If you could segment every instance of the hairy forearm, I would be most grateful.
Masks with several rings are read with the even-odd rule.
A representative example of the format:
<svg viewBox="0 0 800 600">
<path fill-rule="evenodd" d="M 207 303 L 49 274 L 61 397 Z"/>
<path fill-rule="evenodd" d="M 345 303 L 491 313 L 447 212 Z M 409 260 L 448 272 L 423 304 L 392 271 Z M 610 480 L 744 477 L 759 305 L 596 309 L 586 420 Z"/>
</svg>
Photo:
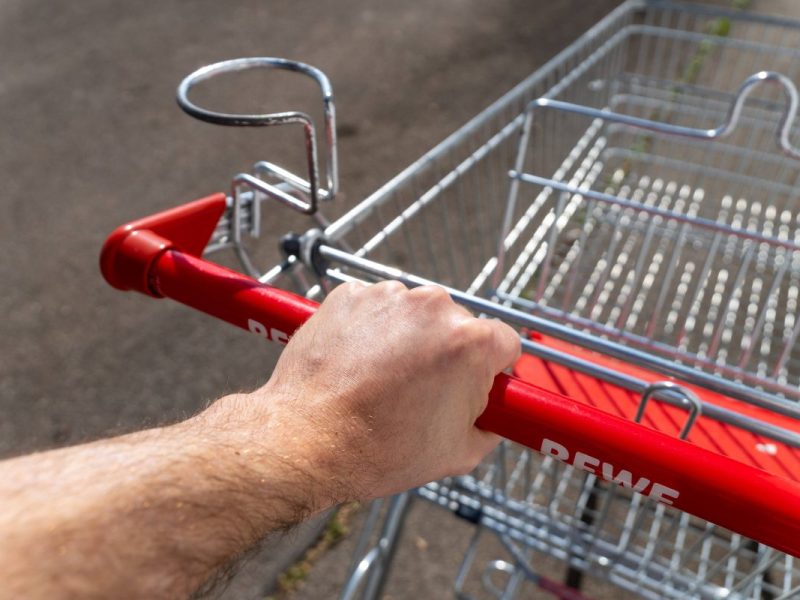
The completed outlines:
<svg viewBox="0 0 800 600">
<path fill-rule="evenodd" d="M 58 451 L 47 452 L 0 463 L 0 532 L 0 578 L 9 597 L 188 597 L 218 569 L 271 530 L 282 528 L 329 504 L 334 498 L 315 498 L 315 479 L 298 440 L 282 440 L 277 432 L 263 439 L 241 434 L 242 427 L 226 427 L 230 419 L 245 418 L 247 411 L 236 411 L 239 398 L 225 398 L 211 410 L 184 423 Z"/>
<path fill-rule="evenodd" d="M 521 350 L 517 333 L 499 322 L 475 318 L 453 303 L 443 289 L 424 286 L 411 291 L 395 281 L 368 286 L 354 283 L 337 287 L 286 347 L 268 383 L 252 393 L 223 398 L 196 417 L 178 425 L 0 463 L 0 596 L 33 598 L 185 598 L 268 531 L 278 529 L 340 501 L 388 495 L 448 475 L 469 472 L 499 441 L 498 437 L 475 428 L 474 422 L 483 410 L 495 375 L 515 362 Z"/>
</svg>

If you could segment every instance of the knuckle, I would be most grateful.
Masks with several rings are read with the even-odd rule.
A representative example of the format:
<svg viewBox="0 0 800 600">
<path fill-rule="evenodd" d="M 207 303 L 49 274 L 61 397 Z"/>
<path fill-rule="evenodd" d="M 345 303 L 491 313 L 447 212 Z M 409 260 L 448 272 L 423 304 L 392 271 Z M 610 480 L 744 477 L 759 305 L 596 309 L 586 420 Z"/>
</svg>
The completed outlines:
<svg viewBox="0 0 800 600">
<path fill-rule="evenodd" d="M 520 336 L 516 330 L 508 324 L 503 322 L 499 320 L 495 320 L 496 325 L 503 335 L 514 342 L 518 342 Z"/>
<path fill-rule="evenodd" d="M 492 341 L 494 334 L 494 329 L 492 325 L 488 320 L 484 319 L 473 318 L 470 322 L 472 331 L 473 343 L 480 345 L 484 345 L 489 343 Z"/>
<path fill-rule="evenodd" d="M 442 287 L 434 285 L 425 285 L 416 288 L 412 291 L 417 298 L 427 303 L 440 304 L 451 302 L 449 294 Z"/>
<path fill-rule="evenodd" d="M 402 282 L 394 280 L 386 280 L 378 283 L 373 286 L 376 292 L 380 292 L 386 294 L 397 294 L 407 290 L 406 286 Z"/>
<path fill-rule="evenodd" d="M 479 348 L 488 342 L 491 338 L 492 333 L 490 328 L 483 320 L 474 318 L 470 318 L 462 320 L 455 325 L 452 337 L 451 337 L 455 350 L 459 352 L 471 351 Z"/>
<path fill-rule="evenodd" d="M 498 346 L 498 351 L 505 355 L 518 358 L 522 351 L 520 335 L 514 328 L 501 321 L 495 321 L 494 324 L 497 334 Z"/>
<path fill-rule="evenodd" d="M 454 351 L 458 352 L 470 346 L 472 342 L 472 337 L 471 328 L 468 322 L 460 321 L 452 327 L 451 335 L 448 337 L 450 344 Z"/>
<path fill-rule="evenodd" d="M 493 330 L 490 323 L 483 319 L 471 318 L 459 322 L 454 328 L 449 340 L 449 350 L 446 357 L 452 362 L 459 362 L 467 368 L 475 385 L 480 385 L 482 390 L 484 385 L 490 385 L 496 374 L 490 358 L 493 347 Z"/>
<path fill-rule="evenodd" d="M 333 289 L 327 292 L 323 303 L 323 307 L 330 307 L 348 303 L 354 296 L 356 294 L 357 286 L 354 282 L 346 282 L 337 286 Z"/>
<path fill-rule="evenodd" d="M 352 296 L 365 289 L 365 284 L 355 281 L 348 281 L 336 287 L 330 295 L 338 294 L 336 295 Z"/>
</svg>

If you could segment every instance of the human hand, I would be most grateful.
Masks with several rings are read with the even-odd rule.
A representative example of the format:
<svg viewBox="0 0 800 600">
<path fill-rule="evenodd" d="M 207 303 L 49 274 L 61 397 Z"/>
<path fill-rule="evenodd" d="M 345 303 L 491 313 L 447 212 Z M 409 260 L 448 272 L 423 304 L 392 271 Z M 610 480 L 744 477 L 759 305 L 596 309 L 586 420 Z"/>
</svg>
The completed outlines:
<svg viewBox="0 0 800 600">
<path fill-rule="evenodd" d="M 474 318 L 468 311 L 456 305 L 442 288 L 429 286 L 408 290 L 399 282 L 385 282 L 369 286 L 355 282 L 337 287 L 310 320 L 294 336 L 281 357 L 268 384 L 250 395 L 247 404 L 256 412 L 255 421 L 266 424 L 262 434 L 279 441 L 285 459 L 292 452 L 316 481 L 319 495 L 330 495 L 330 500 L 367 499 L 401 491 L 444 476 L 469 472 L 499 441 L 498 436 L 475 428 L 475 420 L 484 411 L 495 374 L 512 365 L 520 355 L 520 339 L 514 330 L 499 321 Z"/>
<path fill-rule="evenodd" d="M 431 286 L 409 290 L 395 281 L 372 285 L 350 284 L 338 287 L 288 344 L 269 382 L 254 393 L 227 396 L 188 421 L 97 442 L 0 462 L 0 531 L 0 555 L 11 557 L 0 565 L 0 576 L 13 597 L 107 597 L 123 589 L 132 597 L 163 598 L 186 597 L 269 531 L 281 529 L 337 502 L 384 496 L 448 475 L 470 471 L 500 439 L 473 426 L 484 409 L 495 375 L 516 360 L 520 351 L 519 337 L 501 322 L 475 318 L 452 302 L 443 290 Z"/>
</svg>

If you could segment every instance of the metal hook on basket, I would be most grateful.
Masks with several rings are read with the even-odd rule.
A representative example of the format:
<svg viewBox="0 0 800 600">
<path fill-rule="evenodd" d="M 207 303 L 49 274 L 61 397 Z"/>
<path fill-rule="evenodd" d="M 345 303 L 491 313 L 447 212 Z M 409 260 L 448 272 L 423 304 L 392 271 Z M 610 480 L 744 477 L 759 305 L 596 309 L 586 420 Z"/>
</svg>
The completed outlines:
<svg viewBox="0 0 800 600">
<path fill-rule="evenodd" d="M 707 129 L 676 125 L 622 114 L 606 109 L 598 109 L 543 97 L 533 101 L 527 107 L 529 121 L 536 108 L 550 108 L 578 114 L 591 118 L 596 118 L 666 134 L 683 136 L 697 139 L 714 140 L 727 136 L 737 127 L 745 101 L 756 87 L 764 83 L 776 83 L 782 87 L 787 102 L 781 117 L 776 135 L 777 143 L 784 153 L 792 158 L 800 160 L 800 150 L 791 144 L 790 139 L 791 128 L 797 113 L 800 102 L 797 89 L 792 80 L 779 72 L 769 71 L 761 71 L 750 76 L 741 85 L 737 91 L 724 122 L 715 128 Z M 517 177 L 519 173 L 514 172 L 511 177 Z"/>
<path fill-rule="evenodd" d="M 690 390 L 670 381 L 654 382 L 647 386 L 643 393 L 635 416 L 634 421 L 638 423 L 642 420 L 648 402 L 652 396 L 659 392 L 668 392 L 678 397 L 683 405 L 688 405 L 689 415 L 679 434 L 679 439 L 686 439 L 697 418 L 702 414 L 702 403 L 695 393 Z"/>
<path fill-rule="evenodd" d="M 317 68 L 300 62 L 270 57 L 252 57 L 223 61 L 202 67 L 184 78 L 177 90 L 177 101 L 182 110 L 195 118 L 214 124 L 230 126 L 256 126 L 261 127 L 300 123 L 304 129 L 308 175 L 307 181 L 272 163 L 260 162 L 255 176 L 245 173 L 236 176 L 232 184 L 232 194 L 235 202 L 239 188 L 245 187 L 256 193 L 261 193 L 306 214 L 315 214 L 319 199 L 332 200 L 338 191 L 338 166 L 335 121 L 335 109 L 332 88 L 327 76 Z M 320 187 L 316 128 L 313 120 L 308 114 L 298 111 L 287 111 L 275 113 L 241 114 L 213 111 L 199 106 L 189 99 L 189 91 L 198 84 L 222 74 L 248 70 L 256 68 L 285 70 L 302 74 L 311 78 L 319 85 L 322 96 L 327 150 L 326 173 L 327 189 Z M 262 179 L 261 175 L 269 175 L 279 180 L 280 184 L 274 185 Z"/>
</svg>

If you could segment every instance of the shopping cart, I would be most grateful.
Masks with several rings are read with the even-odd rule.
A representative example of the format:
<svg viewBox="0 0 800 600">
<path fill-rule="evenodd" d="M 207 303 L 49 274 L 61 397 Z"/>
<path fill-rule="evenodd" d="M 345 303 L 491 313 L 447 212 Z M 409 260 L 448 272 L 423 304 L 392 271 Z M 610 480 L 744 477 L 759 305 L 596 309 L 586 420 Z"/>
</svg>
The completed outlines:
<svg viewBox="0 0 800 600">
<path fill-rule="evenodd" d="M 577 598 L 581 575 L 587 572 L 647 598 L 800 598 L 800 348 L 800 154 L 793 144 L 800 59 L 800 22 L 692 4 L 628 0 L 562 53 L 342 217 L 331 223 L 321 215 L 321 205 L 334 201 L 338 191 L 333 94 L 325 75 L 310 66 L 279 59 L 238 59 L 199 69 L 180 84 L 178 99 L 184 110 L 201 119 L 225 125 L 304 125 L 308 174 L 303 178 L 270 161 L 234 178 L 232 189 L 118 228 L 107 241 L 100 261 L 104 276 L 116 287 L 174 299 L 283 344 L 333 285 L 343 281 L 397 279 L 411 286 L 435 282 L 477 314 L 500 318 L 520 329 L 524 352 L 512 375 L 498 376 L 480 425 L 509 439 L 473 473 L 436 482 L 372 508 L 343 597 L 376 597 L 384 582 L 411 497 L 422 497 L 474 524 L 476 533 L 455 580 L 456 594 L 468 598 L 465 586 L 486 531 L 500 541 L 507 556 L 489 562 L 482 571 L 489 596 L 511 599 L 528 579 L 561 598 Z M 324 134 L 307 114 L 237 115 L 212 112 L 194 104 L 189 95 L 194 84 L 231 71 L 263 67 L 295 71 L 316 81 L 323 97 Z M 260 269 L 252 251 L 265 202 L 277 201 L 311 216 L 308 233 L 283 238 L 284 260 L 272 269 Z M 535 559 L 543 553 L 564 561 L 570 570 L 564 584 L 540 576 Z M 232 247 L 242 261 L 243 275 L 203 259 L 203 254 Z"/>
</svg>

